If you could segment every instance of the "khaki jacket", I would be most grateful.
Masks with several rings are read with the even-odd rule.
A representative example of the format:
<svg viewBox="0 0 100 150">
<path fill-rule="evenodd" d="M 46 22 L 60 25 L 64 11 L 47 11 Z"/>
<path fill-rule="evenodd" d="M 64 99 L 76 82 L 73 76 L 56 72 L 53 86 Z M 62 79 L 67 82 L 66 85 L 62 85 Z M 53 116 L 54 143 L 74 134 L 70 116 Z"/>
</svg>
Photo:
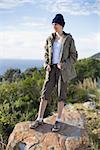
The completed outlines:
<svg viewBox="0 0 100 150">
<path fill-rule="evenodd" d="M 62 63 L 62 66 L 61 71 L 62 77 L 64 82 L 68 81 L 76 77 L 77 76 L 74 64 L 77 60 L 78 56 L 78 53 L 77 53 L 73 37 L 70 35 L 72 34 L 66 33 L 63 31 L 63 38 L 62 45 L 60 51 L 60 63 Z M 54 40 L 55 40 L 56 32 L 52 33 L 46 40 L 45 47 L 44 45 L 45 50 L 45 54 L 44 55 L 45 58 L 44 65 L 45 70 L 47 66 L 49 63 L 50 65 L 52 64 L 52 60 L 53 52 L 52 48 Z"/>
</svg>

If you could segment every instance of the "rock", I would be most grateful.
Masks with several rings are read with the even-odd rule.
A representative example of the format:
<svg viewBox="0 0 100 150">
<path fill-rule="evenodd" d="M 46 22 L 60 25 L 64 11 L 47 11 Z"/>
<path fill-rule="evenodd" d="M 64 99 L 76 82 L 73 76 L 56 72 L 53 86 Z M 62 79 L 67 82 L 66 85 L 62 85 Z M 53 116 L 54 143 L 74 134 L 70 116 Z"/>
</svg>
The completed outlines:
<svg viewBox="0 0 100 150">
<path fill-rule="evenodd" d="M 68 110 L 69 108 L 69 110 L 74 108 L 73 104 L 66 104 L 65 108 Z"/>
<path fill-rule="evenodd" d="M 84 106 L 89 109 L 96 109 L 96 104 L 97 103 L 93 102 L 88 101 L 88 102 L 83 103 L 83 107 Z"/>
<path fill-rule="evenodd" d="M 89 97 L 93 99 L 95 98 L 96 100 L 96 95 L 94 94 L 88 94 Z"/>
<path fill-rule="evenodd" d="M 62 126 L 60 131 L 55 133 L 51 131 L 52 124 L 55 122 L 55 118 L 57 114 L 55 114 L 44 119 L 45 123 L 41 126 L 35 129 L 30 129 L 29 126 L 31 122 L 31 121 L 17 123 L 15 127 L 9 138 L 6 150 L 87 150 L 89 145 L 89 139 L 86 126 L 86 121 L 85 116 L 74 108 L 70 109 L 67 109 L 67 107 L 64 107 L 62 115 Z"/>
</svg>

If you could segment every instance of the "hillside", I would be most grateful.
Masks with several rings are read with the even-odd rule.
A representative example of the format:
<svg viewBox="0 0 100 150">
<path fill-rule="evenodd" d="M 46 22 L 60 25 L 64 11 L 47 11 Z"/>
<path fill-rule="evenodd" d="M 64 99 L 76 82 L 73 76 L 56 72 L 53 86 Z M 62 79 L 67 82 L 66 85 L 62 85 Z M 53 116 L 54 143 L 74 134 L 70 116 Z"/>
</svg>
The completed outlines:
<svg viewBox="0 0 100 150">
<path fill-rule="evenodd" d="M 100 53 L 97 53 L 92 56 L 91 57 L 91 58 L 100 59 Z"/>
</svg>

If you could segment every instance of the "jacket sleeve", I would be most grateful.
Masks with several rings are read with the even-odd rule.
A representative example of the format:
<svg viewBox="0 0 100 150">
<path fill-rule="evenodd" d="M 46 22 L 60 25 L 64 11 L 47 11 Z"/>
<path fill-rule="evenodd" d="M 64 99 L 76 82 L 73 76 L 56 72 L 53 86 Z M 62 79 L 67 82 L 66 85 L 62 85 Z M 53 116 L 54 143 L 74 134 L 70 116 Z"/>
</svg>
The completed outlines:
<svg viewBox="0 0 100 150">
<path fill-rule="evenodd" d="M 44 68 L 45 70 L 49 62 L 49 57 L 48 44 L 48 40 L 47 38 L 44 46 L 45 51 L 44 56 Z"/>
<path fill-rule="evenodd" d="M 71 40 L 69 50 L 69 55 L 67 59 L 66 58 L 62 64 L 62 69 L 66 68 L 67 66 L 68 68 L 68 64 L 70 67 L 70 65 L 75 63 L 76 62 L 78 57 L 78 53 L 76 49 L 75 43 L 73 38 L 71 36 Z"/>
<path fill-rule="evenodd" d="M 76 49 L 75 43 L 73 38 L 72 38 L 69 50 L 69 57 L 68 58 L 71 64 L 73 64 L 77 61 L 78 57 L 78 53 Z"/>
</svg>

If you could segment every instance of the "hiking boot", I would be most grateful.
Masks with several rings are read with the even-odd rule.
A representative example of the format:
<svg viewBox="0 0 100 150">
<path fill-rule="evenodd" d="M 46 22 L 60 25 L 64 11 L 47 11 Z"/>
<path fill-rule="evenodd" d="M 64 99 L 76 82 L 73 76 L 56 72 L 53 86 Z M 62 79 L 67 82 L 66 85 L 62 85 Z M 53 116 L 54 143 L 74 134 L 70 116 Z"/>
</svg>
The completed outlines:
<svg viewBox="0 0 100 150">
<path fill-rule="evenodd" d="M 42 121 L 36 120 L 30 125 L 30 129 L 34 129 L 40 126 L 41 125 L 43 125 L 44 121 L 43 123 L 43 119 Z"/>
<path fill-rule="evenodd" d="M 61 128 L 61 122 L 56 121 L 52 128 L 51 127 L 51 131 L 56 132 L 60 130 Z"/>
</svg>

